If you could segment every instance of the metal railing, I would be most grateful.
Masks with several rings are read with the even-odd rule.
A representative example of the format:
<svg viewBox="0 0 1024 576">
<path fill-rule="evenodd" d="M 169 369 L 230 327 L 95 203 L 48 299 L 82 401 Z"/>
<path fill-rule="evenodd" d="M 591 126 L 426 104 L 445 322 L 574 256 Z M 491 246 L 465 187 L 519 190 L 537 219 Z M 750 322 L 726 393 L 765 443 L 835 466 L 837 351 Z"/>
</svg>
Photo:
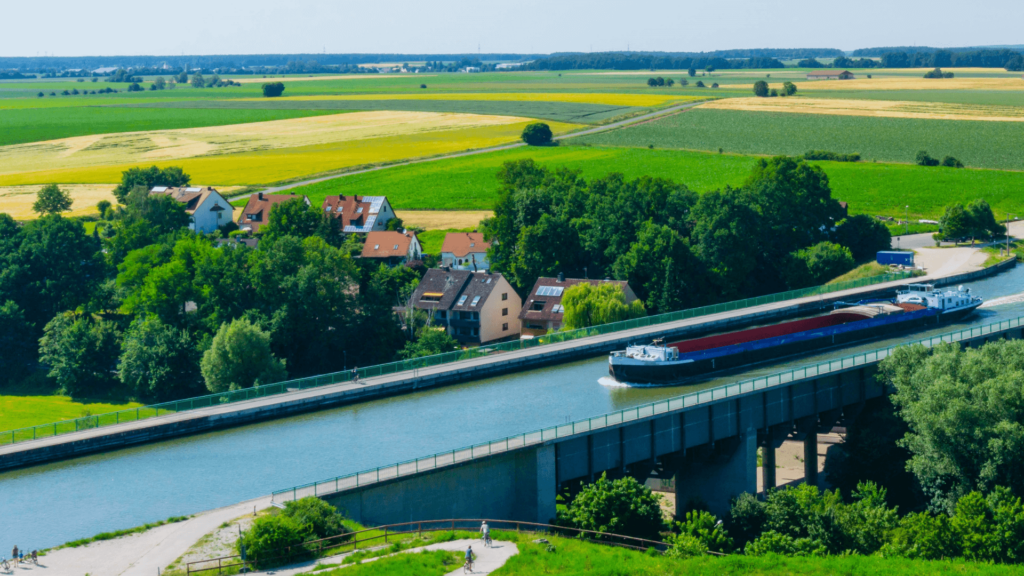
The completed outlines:
<svg viewBox="0 0 1024 576">
<path fill-rule="evenodd" d="M 545 345 L 661 324 L 804 297 L 819 295 L 905 279 L 912 276 L 912 272 L 900 272 L 856 280 L 814 287 L 612 323 L 576 330 L 559 332 L 533 339 L 512 341 L 430 356 L 377 365 L 358 369 L 358 378 L 370 378 L 487 356 L 491 354 L 523 350 Z M 282 382 L 141 407 L 29 427 L 0 432 L 0 446 L 46 438 L 96 428 L 141 420 L 149 418 L 300 390 L 347 382 L 354 379 L 353 371 L 349 370 Z"/>
<path fill-rule="evenodd" d="M 683 395 L 557 426 L 542 429 L 398 463 L 272 492 L 272 501 L 279 503 L 310 496 L 320 496 L 344 491 L 505 452 L 633 421 L 772 387 L 783 385 L 808 378 L 826 375 L 877 363 L 891 355 L 897 348 L 918 344 L 930 348 L 939 344 L 963 341 L 1024 326 L 1024 316 L 995 323 L 961 330 L 814 364 Z"/>
<path fill-rule="evenodd" d="M 481 523 L 486 521 L 495 532 L 504 528 L 505 532 L 550 533 L 560 535 L 571 534 L 594 543 L 643 551 L 653 547 L 662 552 L 671 546 L 664 542 L 623 535 L 531 522 L 487 519 L 443 519 L 407 522 L 385 525 L 337 535 L 289 547 L 264 552 L 263 566 L 255 555 L 244 562 L 239 554 L 190 562 L 186 564 L 186 574 L 220 571 L 234 567 L 251 566 L 261 569 L 270 566 L 280 566 L 285 563 L 311 557 L 320 558 L 326 551 L 333 555 L 344 553 L 346 547 L 351 546 L 351 552 L 357 551 L 359 544 L 379 540 L 386 544 L 390 538 L 436 532 L 468 531 L 478 533 Z M 708 551 L 709 555 L 724 556 L 725 554 Z"/>
</svg>

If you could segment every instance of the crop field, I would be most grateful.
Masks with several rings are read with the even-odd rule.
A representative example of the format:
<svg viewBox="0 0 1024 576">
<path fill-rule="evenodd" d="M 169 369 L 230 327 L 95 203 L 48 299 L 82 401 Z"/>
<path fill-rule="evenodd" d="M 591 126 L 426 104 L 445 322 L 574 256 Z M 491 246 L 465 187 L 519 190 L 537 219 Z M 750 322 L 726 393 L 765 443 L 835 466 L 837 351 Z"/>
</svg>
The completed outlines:
<svg viewBox="0 0 1024 576">
<path fill-rule="evenodd" d="M 344 177 L 294 189 L 288 192 L 308 195 L 315 205 L 331 194 L 371 194 L 387 189 L 389 199 L 404 220 L 407 210 L 487 210 L 492 208 L 498 192 L 497 172 L 504 161 L 532 158 L 544 166 L 578 169 L 589 179 L 620 171 L 628 178 L 647 175 L 681 181 L 697 192 L 742 185 L 757 159 L 753 156 L 639 148 L 583 147 L 560 146 L 555 148 L 517 149 L 435 161 Z M 946 204 L 984 198 L 998 213 L 1024 214 L 1024 172 L 920 167 L 906 164 L 813 162 L 823 168 L 829 177 L 834 197 L 849 202 L 852 213 L 903 217 L 908 204 L 911 218 L 938 219 Z M 450 226 L 439 222 L 422 227 L 430 229 Z M 447 212 L 435 212 L 440 218 Z"/>
<path fill-rule="evenodd" d="M 329 96 L 305 96 L 280 98 L 280 100 L 330 100 L 334 99 L 353 100 L 461 100 L 484 101 L 526 101 L 601 104 L 620 106 L 653 107 L 670 103 L 691 101 L 699 99 L 691 96 L 668 94 L 626 94 L 604 93 L 449 93 L 435 94 L 423 93 L 425 94 L 351 95 Z"/>
<path fill-rule="evenodd" d="M 733 153 L 772 155 L 777 154 L 798 155 L 812 149 L 830 150 L 841 153 L 861 153 L 864 159 L 888 162 L 913 162 L 917 151 L 925 150 L 938 158 L 951 154 L 970 167 L 1024 170 L 1024 147 L 1020 147 L 1021 127 L 1017 122 L 957 121 L 901 118 L 880 118 L 831 115 L 696 109 L 619 130 L 571 139 L 574 144 L 647 147 L 716 151 L 720 148 Z"/>
<path fill-rule="evenodd" d="M 1018 91 L 942 90 L 872 91 L 856 91 L 834 90 L 836 91 L 798 92 L 797 97 L 812 97 L 816 99 L 834 98 L 838 99 L 883 100 L 925 102 L 990 106 L 1009 106 L 1020 107 L 1024 106 L 1024 90 Z"/>
<path fill-rule="evenodd" d="M 84 185 L 61 185 L 61 189 L 69 193 L 73 201 L 69 216 L 83 216 L 97 213 L 96 204 L 102 200 L 106 200 L 114 204 L 116 200 L 113 195 L 114 184 L 86 184 Z M 37 218 L 37 214 L 32 211 L 32 206 L 40 189 L 40 185 L 26 186 L 0 187 L 0 213 L 6 213 L 18 220 L 25 220 Z"/>
<path fill-rule="evenodd" d="M 261 184 L 327 170 L 488 146 L 516 140 L 527 120 L 522 118 L 473 115 L 396 112 L 363 112 L 207 128 L 86 136 L 40 143 L 14 145 L 0 148 L 0 185 L 32 184 L 49 182 L 102 183 L 117 181 L 124 167 L 141 163 L 173 163 L 185 167 L 195 181 L 214 185 Z M 564 132 L 573 126 L 555 124 L 552 129 Z"/>
<path fill-rule="evenodd" d="M 718 100 L 702 105 L 702 109 L 759 111 L 835 115 L 904 118 L 1024 122 L 1024 107 L 1012 106 L 979 105 L 889 100 L 830 99 L 804 98 L 764 98 L 750 97 Z"/>
<path fill-rule="evenodd" d="M 329 111 L 310 109 L 228 109 L 224 110 L 127 108 L 104 106 L 69 106 L 18 110 L 14 112 L 0 110 L 0 146 L 61 139 L 70 137 L 127 132 L 204 127 L 269 121 L 339 113 L 342 111 Z"/>
<path fill-rule="evenodd" d="M 493 211 L 486 210 L 480 211 L 456 211 L 424 210 L 420 211 L 410 210 L 402 210 L 399 216 L 406 227 L 414 227 L 429 230 L 451 230 L 456 229 L 470 231 L 478 228 L 481 220 L 493 216 Z"/>
<path fill-rule="evenodd" d="M 829 80 L 807 81 L 800 88 L 805 91 L 832 90 L 1024 90 L 1024 80 L 1018 75 L 1011 77 L 960 77 L 937 79 L 923 79 L 924 70 L 918 70 L 916 76 L 896 76 L 867 78 L 858 73 L 856 78 L 849 80 Z M 955 68 L 951 68 L 955 75 L 959 71 Z M 775 86 L 770 83 L 770 87 L 782 87 Z"/>
<path fill-rule="evenodd" d="M 288 110 L 316 110 L 325 113 L 348 111 L 371 111 L 382 110 L 495 115 L 533 118 L 566 123 L 597 123 L 615 117 L 642 111 L 644 108 L 599 104 L 542 101 L 484 101 L 439 99 L 435 100 L 416 100 L 394 99 L 379 100 L 323 99 L 315 97 L 303 97 L 302 99 L 242 100 L 205 100 L 143 104 L 137 106 L 154 108 L 233 109 Z"/>
</svg>

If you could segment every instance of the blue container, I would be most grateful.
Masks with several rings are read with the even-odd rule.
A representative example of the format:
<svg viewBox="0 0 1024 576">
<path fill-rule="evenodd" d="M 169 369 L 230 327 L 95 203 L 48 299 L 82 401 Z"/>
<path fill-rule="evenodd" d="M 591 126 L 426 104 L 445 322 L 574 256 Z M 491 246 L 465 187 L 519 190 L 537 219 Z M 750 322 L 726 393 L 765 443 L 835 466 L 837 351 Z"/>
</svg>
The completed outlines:
<svg viewBox="0 0 1024 576">
<path fill-rule="evenodd" d="M 878 251 L 876 257 L 877 264 L 888 265 L 895 265 L 914 266 L 914 253 L 909 251 Z"/>
</svg>

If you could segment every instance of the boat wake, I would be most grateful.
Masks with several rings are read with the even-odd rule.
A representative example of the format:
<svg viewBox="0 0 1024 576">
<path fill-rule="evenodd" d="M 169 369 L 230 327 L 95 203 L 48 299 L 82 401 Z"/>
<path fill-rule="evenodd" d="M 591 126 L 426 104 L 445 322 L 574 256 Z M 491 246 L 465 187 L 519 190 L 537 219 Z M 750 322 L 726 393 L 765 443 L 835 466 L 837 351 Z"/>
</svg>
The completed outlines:
<svg viewBox="0 0 1024 576">
<path fill-rule="evenodd" d="M 978 308 L 984 308 L 1015 303 L 1024 302 L 1024 292 L 1017 294 L 1001 297 L 986 301 Z"/>
<path fill-rule="evenodd" d="M 610 376 L 607 376 L 599 378 L 598 383 L 604 386 L 616 388 L 650 388 L 665 387 L 664 385 L 631 383 L 627 382 L 621 382 Z"/>
</svg>

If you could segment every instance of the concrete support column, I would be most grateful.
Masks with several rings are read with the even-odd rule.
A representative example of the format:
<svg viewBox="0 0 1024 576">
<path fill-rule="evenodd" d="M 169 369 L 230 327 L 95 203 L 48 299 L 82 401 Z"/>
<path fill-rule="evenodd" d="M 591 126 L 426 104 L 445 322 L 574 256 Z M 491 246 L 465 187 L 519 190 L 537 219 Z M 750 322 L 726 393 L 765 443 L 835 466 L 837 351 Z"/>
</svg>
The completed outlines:
<svg viewBox="0 0 1024 576">
<path fill-rule="evenodd" d="M 804 467 L 805 483 L 812 485 L 817 486 L 818 482 L 818 459 L 817 430 L 812 428 L 808 431 L 804 440 Z"/>
<path fill-rule="evenodd" d="M 737 436 L 716 441 L 715 449 L 704 451 L 692 450 L 676 473 L 676 515 L 683 516 L 690 502 L 699 501 L 708 506 L 709 510 L 720 518 L 725 518 L 729 511 L 730 499 L 744 492 L 756 493 L 757 488 L 756 467 L 757 435 L 754 430 L 748 430 Z"/>
<path fill-rule="evenodd" d="M 550 523 L 556 517 L 556 506 L 557 484 L 556 476 L 557 468 L 554 445 L 540 446 L 536 451 L 536 497 L 537 517 L 534 521 L 538 523 Z"/>
<path fill-rule="evenodd" d="M 771 489 L 776 487 L 776 449 L 772 427 L 768 427 L 764 441 L 761 446 L 762 454 L 762 482 L 765 495 Z"/>
</svg>

